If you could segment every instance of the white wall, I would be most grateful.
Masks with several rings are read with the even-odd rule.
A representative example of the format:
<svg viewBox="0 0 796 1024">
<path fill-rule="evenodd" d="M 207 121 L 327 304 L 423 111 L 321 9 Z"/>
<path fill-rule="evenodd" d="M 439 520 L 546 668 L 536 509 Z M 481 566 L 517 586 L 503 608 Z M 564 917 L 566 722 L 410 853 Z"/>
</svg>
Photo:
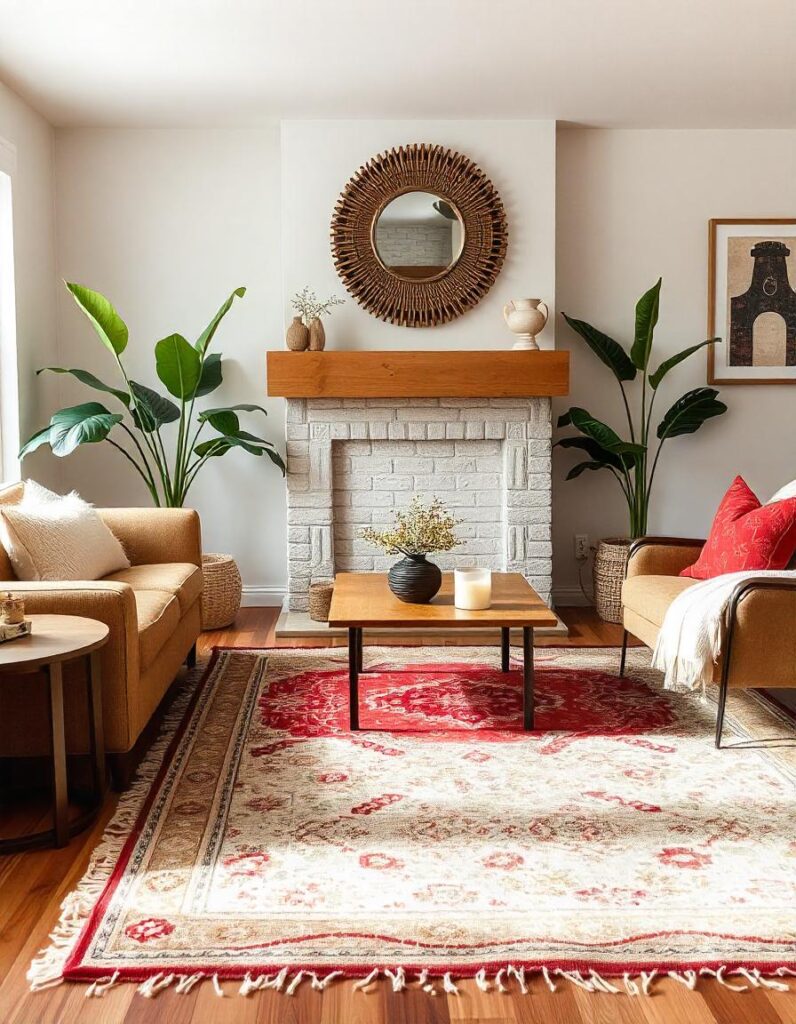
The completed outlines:
<svg viewBox="0 0 796 1024">
<path fill-rule="evenodd" d="M 557 308 L 594 324 L 626 344 L 632 339 L 634 306 L 638 297 L 662 275 L 663 286 L 654 362 L 706 337 L 707 223 L 711 217 L 796 217 L 796 131 L 656 131 L 560 128 L 557 149 Z M 668 441 L 657 477 L 649 532 L 705 537 L 717 504 L 734 475 L 740 472 L 763 499 L 796 474 L 796 389 L 788 386 L 724 386 L 719 390 L 730 410 L 721 418 L 709 422 L 696 435 Z M 607 473 L 588 474 L 573 482 L 563 482 L 565 471 L 576 461 L 573 454 L 558 451 L 554 460 L 554 593 L 568 601 L 578 592 L 571 536 L 576 532 L 588 533 L 593 540 L 627 532 L 627 516 L 617 484 Z M 619 428 L 622 424 L 617 385 L 612 377 L 561 320 L 557 330 L 558 346 L 572 349 L 572 388 L 570 398 L 555 403 L 557 413 L 575 403 Z M 701 352 L 669 374 L 658 398 L 661 413 L 686 390 L 706 384 L 706 359 Z"/>
<path fill-rule="evenodd" d="M 25 439 L 43 423 L 54 403 L 57 390 L 54 382 L 36 383 L 35 370 L 56 358 L 54 178 L 53 169 L 53 128 L 7 87 L 0 84 L 0 169 L 10 176 L 12 193 L 15 306 L 15 324 L 4 322 L 4 330 L 15 331 L 17 352 L 17 381 L 13 381 L 13 369 L 4 361 L 1 393 L 5 405 L 4 416 L 6 457 L 4 471 L 8 478 L 18 475 L 18 466 L 12 456 L 20 438 Z M 56 486 L 60 479 L 59 468 L 51 456 L 40 451 L 26 463 L 27 474 L 36 476 L 44 482 Z M 18 393 L 19 425 L 5 423 L 15 389 Z"/>
<path fill-rule="evenodd" d="M 544 298 L 553 311 L 555 303 L 555 124 L 551 121 L 425 121 L 282 121 L 282 178 L 283 268 L 286 312 L 290 297 L 308 283 L 320 296 L 334 293 L 347 298 L 344 306 L 335 309 L 327 325 L 327 346 L 339 348 L 430 349 L 505 348 L 512 338 L 503 320 L 502 307 L 511 298 L 531 296 Z M 509 232 L 507 258 L 493 288 L 476 308 L 453 322 L 435 328 L 411 329 L 381 322 L 362 309 L 345 291 L 334 268 L 330 244 L 330 226 L 336 200 L 349 179 L 370 158 L 389 148 L 415 142 L 433 142 L 464 153 L 478 164 L 499 192 L 506 210 Z M 539 338 L 542 346 L 553 347 L 553 328 L 548 326 Z"/>
<path fill-rule="evenodd" d="M 280 245 L 278 128 L 255 130 L 65 130 L 57 132 L 58 276 L 100 290 L 112 300 L 130 328 L 130 342 L 124 359 L 133 377 L 163 390 L 154 371 L 153 344 L 175 330 L 193 341 L 234 286 L 247 285 L 247 296 L 236 301 L 215 338 L 214 346 L 226 356 L 223 387 L 204 400 L 207 406 L 251 401 L 267 406 L 270 418 L 251 419 L 252 430 L 283 445 L 283 404 L 265 399 L 265 349 L 284 345 L 279 260 Z M 286 552 L 284 485 L 281 475 L 266 459 L 259 460 L 240 451 L 208 463 L 188 497 L 202 515 L 204 550 L 230 552 L 238 559 L 246 585 L 284 587 Z M 150 504 L 148 493 L 123 458 L 106 444 L 80 450 L 64 462 L 65 482 L 99 505 Z M 58 298 L 62 361 L 67 365 L 86 367 L 110 383 L 115 365 L 63 288 Z M 87 400 L 88 390 L 64 378 L 62 402 Z M 275 595 L 259 592 L 253 599 L 268 603 Z"/>
</svg>

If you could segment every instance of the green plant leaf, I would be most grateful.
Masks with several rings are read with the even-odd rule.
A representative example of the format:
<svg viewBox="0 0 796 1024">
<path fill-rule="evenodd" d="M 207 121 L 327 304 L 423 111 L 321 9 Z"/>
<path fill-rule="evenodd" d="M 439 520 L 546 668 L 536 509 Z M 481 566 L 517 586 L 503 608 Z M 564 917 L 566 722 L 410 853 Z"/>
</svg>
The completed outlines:
<svg viewBox="0 0 796 1024">
<path fill-rule="evenodd" d="M 606 469 L 610 468 L 609 463 L 602 461 L 585 461 L 575 465 L 567 474 L 565 478 L 567 480 L 575 479 L 587 470 L 593 470 Z"/>
<path fill-rule="evenodd" d="M 685 349 L 664 361 L 658 367 L 648 378 L 651 388 L 656 389 L 669 371 L 696 352 L 706 346 L 721 342 L 721 338 L 716 337 L 704 341 L 689 347 Z"/>
<path fill-rule="evenodd" d="M 95 389 L 113 395 L 128 408 L 130 403 L 130 397 L 127 392 L 107 385 L 90 372 L 77 368 L 66 368 L 49 366 L 40 369 L 35 373 L 52 372 L 58 374 L 70 374 L 82 383 Z"/>
<path fill-rule="evenodd" d="M 564 313 L 564 318 L 571 328 L 583 338 L 594 353 L 604 364 L 610 368 L 619 381 L 630 381 L 634 379 L 637 371 L 633 362 L 619 343 L 587 323 L 570 317 Z"/>
<path fill-rule="evenodd" d="M 558 440 L 555 446 L 567 449 L 572 448 L 584 451 L 592 457 L 595 461 L 599 461 L 619 469 L 623 468 L 623 459 L 617 454 L 604 447 L 591 437 L 569 437 Z"/>
<path fill-rule="evenodd" d="M 596 419 L 585 409 L 574 407 L 570 410 L 571 422 L 582 433 L 596 441 L 601 447 L 617 454 L 642 455 L 647 451 L 645 446 L 624 441 L 606 424 Z"/>
<path fill-rule="evenodd" d="M 235 412 L 229 409 L 220 409 L 209 414 L 206 418 L 210 423 L 219 433 L 227 435 L 238 436 L 240 431 L 240 423 L 238 417 Z M 203 419 L 206 417 L 199 417 Z"/>
<path fill-rule="evenodd" d="M 221 321 L 233 304 L 235 297 L 244 297 L 247 288 L 241 286 L 235 289 L 221 306 L 211 321 L 199 337 L 195 344 L 195 348 L 202 356 L 206 351 Z"/>
<path fill-rule="evenodd" d="M 202 365 L 199 353 L 180 334 L 173 334 L 157 342 L 155 347 L 156 369 L 159 378 L 173 396 L 182 400 L 190 399 L 196 391 L 200 381 Z"/>
<path fill-rule="evenodd" d="M 665 414 L 657 428 L 657 435 L 660 440 L 693 433 L 701 427 L 704 422 L 710 418 L 723 414 L 727 408 L 723 402 L 715 400 L 719 392 L 706 386 L 688 392 L 675 402 Z"/>
<path fill-rule="evenodd" d="M 109 351 L 117 357 L 124 351 L 128 342 L 128 328 L 108 299 L 101 294 L 78 284 L 65 282 L 67 288 L 73 296 L 78 306 L 92 324 L 99 338 Z"/>
<path fill-rule="evenodd" d="M 571 416 L 571 410 L 568 411 L 560 415 L 557 421 L 557 428 L 563 428 L 571 425 L 572 421 Z"/>
<path fill-rule="evenodd" d="M 243 438 L 235 435 L 227 435 L 225 434 L 196 445 L 194 449 L 195 453 L 201 456 L 208 454 L 215 456 L 223 454 L 232 447 L 240 447 L 252 454 L 258 456 L 262 455 L 263 448 L 251 444 Z"/>
<path fill-rule="evenodd" d="M 634 341 L 631 351 L 631 358 L 634 365 L 641 370 L 645 370 L 648 364 L 652 348 L 654 329 L 658 321 L 660 294 L 663 279 L 659 278 L 656 284 L 645 293 L 638 301 L 635 311 L 635 326 Z"/>
<path fill-rule="evenodd" d="M 221 412 L 234 411 L 244 411 L 249 412 L 256 411 L 260 411 L 267 416 L 267 410 L 261 406 L 254 404 L 242 403 L 229 406 L 212 408 L 201 411 L 198 416 L 199 420 L 209 419 L 211 415 Z"/>
<path fill-rule="evenodd" d="M 21 448 L 18 455 L 20 459 L 36 450 L 44 444 L 49 443 L 50 439 L 51 425 L 50 424 L 34 433 Z"/>
<path fill-rule="evenodd" d="M 130 386 L 136 401 L 137 408 L 132 415 L 138 428 L 149 433 L 161 426 L 179 419 L 180 411 L 176 404 L 147 386 L 134 381 L 130 381 Z"/>
<path fill-rule="evenodd" d="M 279 453 L 269 447 L 264 449 L 265 454 L 269 457 L 273 464 L 277 466 L 281 471 L 284 477 L 286 474 L 286 467 Z"/>
<path fill-rule="evenodd" d="M 204 357 L 199 385 L 196 390 L 196 397 L 202 397 L 210 393 L 220 386 L 222 382 L 222 356 L 218 353 L 212 353 Z"/>
<path fill-rule="evenodd" d="M 111 413 L 99 403 L 92 402 L 60 410 L 51 417 L 49 442 L 54 455 L 61 457 L 67 456 L 82 444 L 95 443 L 105 440 L 113 427 L 123 419 L 122 414 Z"/>
</svg>

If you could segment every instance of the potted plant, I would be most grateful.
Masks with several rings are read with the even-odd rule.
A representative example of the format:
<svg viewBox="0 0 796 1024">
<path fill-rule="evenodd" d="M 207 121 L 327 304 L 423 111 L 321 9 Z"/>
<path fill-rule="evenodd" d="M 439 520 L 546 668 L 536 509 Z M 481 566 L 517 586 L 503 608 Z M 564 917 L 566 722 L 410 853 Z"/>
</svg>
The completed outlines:
<svg viewBox="0 0 796 1024">
<path fill-rule="evenodd" d="M 79 368 L 47 367 L 37 371 L 71 375 L 83 384 L 113 397 L 121 411 L 113 412 L 96 400 L 54 412 L 48 425 L 35 433 L 21 448 L 20 458 L 47 443 L 56 456 L 65 457 L 81 446 L 106 441 L 123 456 L 143 480 L 155 506 L 182 507 L 194 481 L 207 462 L 236 448 L 256 457 L 266 456 L 284 474 L 285 464 L 271 442 L 241 428 L 239 413 L 266 413 L 266 409 L 252 403 L 199 409 L 196 401 L 214 392 L 222 383 L 222 356 L 209 350 L 220 323 L 236 299 L 246 294 L 243 286 L 233 291 L 192 346 L 181 334 L 171 334 L 154 345 L 156 374 L 171 398 L 129 377 L 122 358 L 128 343 L 129 329 L 108 299 L 101 294 L 74 283 L 65 284 L 111 357 L 120 381 L 110 386 L 92 373 Z M 240 575 L 230 556 L 207 555 L 203 606 L 217 608 L 226 622 L 206 622 L 214 628 L 232 621 L 240 602 Z M 210 590 L 215 578 L 228 594 L 223 602 L 214 601 Z M 237 591 L 237 605 L 231 613 L 234 595 Z"/>
<path fill-rule="evenodd" d="M 653 409 L 660 384 L 670 371 L 703 347 L 717 343 L 722 339 L 712 338 L 686 348 L 661 362 L 654 371 L 650 371 L 654 330 L 658 320 L 661 284 L 661 279 L 639 299 L 636 306 L 634 338 L 629 354 L 620 343 L 584 321 L 563 314 L 566 321 L 613 374 L 619 386 L 628 434 L 624 437 L 582 408 L 572 407 L 558 419 L 558 427 L 573 426 L 580 434 L 559 439 L 557 447 L 578 449 L 589 457 L 569 470 L 566 479 L 574 479 L 588 470 L 607 470 L 615 478 L 627 503 L 629 519 L 629 537 L 604 540 L 599 543 L 594 562 L 594 594 L 597 611 L 605 621 L 621 622 L 621 587 L 626 568 L 628 547 L 631 540 L 646 534 L 653 483 L 664 443 L 671 438 L 694 433 L 709 419 L 723 414 L 728 407 L 717 399 L 718 391 L 707 387 L 694 388 L 675 401 L 658 421 L 653 421 Z M 640 373 L 642 379 L 635 395 L 628 395 L 626 385 L 636 380 Z M 631 400 L 635 397 L 636 409 L 631 411 Z"/>
<path fill-rule="evenodd" d="M 429 603 L 439 590 L 442 580 L 441 571 L 437 565 L 427 560 L 426 556 L 431 553 L 449 551 L 463 542 L 455 536 L 455 528 L 459 521 L 447 512 L 443 503 L 435 496 L 427 506 L 419 496 L 414 496 L 407 510 L 396 511 L 394 527 L 385 531 L 376 531 L 371 526 L 362 530 L 361 537 L 390 554 L 403 554 L 404 558 L 393 565 L 388 574 L 388 585 L 397 598 L 407 603 Z"/>
</svg>

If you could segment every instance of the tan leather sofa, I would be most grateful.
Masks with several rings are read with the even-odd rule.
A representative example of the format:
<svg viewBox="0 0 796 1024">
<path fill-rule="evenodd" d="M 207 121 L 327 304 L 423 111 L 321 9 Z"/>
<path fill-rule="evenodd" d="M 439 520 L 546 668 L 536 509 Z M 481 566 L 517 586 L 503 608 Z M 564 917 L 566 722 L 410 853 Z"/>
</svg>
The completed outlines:
<svg viewBox="0 0 796 1024">
<path fill-rule="evenodd" d="M 714 680 L 719 686 L 716 745 L 721 746 L 721 733 L 728 688 L 796 688 L 796 580 L 759 577 L 739 583 L 733 592 L 728 608 L 728 622 L 722 654 L 714 670 Z M 677 595 L 700 581 L 679 576 L 679 572 L 694 562 L 704 544 L 704 540 L 664 537 L 644 537 L 631 544 L 626 578 L 622 590 L 624 635 L 619 674 L 624 674 L 628 634 L 632 634 L 650 647 L 654 647 L 668 607 Z"/>
<path fill-rule="evenodd" d="M 197 512 L 187 509 L 143 508 L 97 509 L 103 519 L 122 544 L 132 566 L 98 581 L 56 582 L 18 582 L 5 550 L 0 545 L 0 590 L 23 596 L 28 613 L 73 614 L 97 619 L 109 625 L 110 637 L 101 654 L 103 716 L 105 741 L 116 787 L 126 785 L 139 753 L 134 748 L 183 663 L 195 659 L 195 644 L 200 631 L 200 598 L 202 587 L 200 521 Z M 4 675 L 0 683 L 0 757 L 38 756 L 49 751 L 48 713 L 45 688 L 30 675 Z M 65 707 L 67 748 L 71 753 L 88 751 L 87 701 L 84 663 L 69 663 L 65 668 Z M 18 502 L 25 490 L 22 483 L 0 490 L 0 505 Z"/>
</svg>

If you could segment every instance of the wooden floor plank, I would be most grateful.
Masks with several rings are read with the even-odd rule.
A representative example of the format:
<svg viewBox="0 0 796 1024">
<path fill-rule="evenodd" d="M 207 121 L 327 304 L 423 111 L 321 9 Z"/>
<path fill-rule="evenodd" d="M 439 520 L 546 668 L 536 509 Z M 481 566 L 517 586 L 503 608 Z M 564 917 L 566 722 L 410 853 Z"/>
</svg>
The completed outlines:
<svg viewBox="0 0 796 1024">
<path fill-rule="evenodd" d="M 32 996 L 24 978 L 34 953 L 47 943 L 47 936 L 58 918 L 60 902 L 84 873 L 90 856 L 114 810 L 116 798 L 110 795 L 98 822 L 62 850 L 44 850 L 0 860 L 0 1024 L 188 1024 L 401 1024 L 625 1024 L 794 1024 L 796 1020 L 796 992 L 786 994 L 760 989 L 739 995 L 728 991 L 709 979 L 701 980 L 695 993 L 668 979 L 656 980 L 653 995 L 647 998 L 590 994 L 561 981 L 553 994 L 538 976 L 529 980 L 530 995 L 481 993 L 472 980 L 457 982 L 461 994 L 429 996 L 414 985 L 397 994 L 383 980 L 368 993 L 354 992 L 350 982 L 334 983 L 321 994 L 304 983 L 293 998 L 274 992 L 256 993 L 246 999 L 238 995 L 239 982 L 223 982 L 227 997 L 220 1000 L 209 984 L 202 984 L 185 997 L 168 990 L 150 1001 L 135 994 L 135 985 L 128 984 L 112 989 L 103 999 L 85 1000 L 85 986 L 63 985 Z M 275 609 L 243 608 L 234 626 L 202 637 L 198 648 L 206 656 L 213 646 L 276 647 L 274 632 L 279 610 Z M 601 622 L 590 608 L 558 609 L 572 632 L 567 640 L 540 638 L 540 645 L 617 647 L 621 642 L 621 627 Z M 39 807 L 34 802 L 21 813 L 32 828 L 46 811 L 46 801 Z M 457 646 L 458 640 L 445 637 L 446 645 Z M 443 640 L 430 634 L 423 642 Z M 314 640 L 296 646 L 317 646 Z M 21 819 L 9 823 L 15 829 Z"/>
</svg>

